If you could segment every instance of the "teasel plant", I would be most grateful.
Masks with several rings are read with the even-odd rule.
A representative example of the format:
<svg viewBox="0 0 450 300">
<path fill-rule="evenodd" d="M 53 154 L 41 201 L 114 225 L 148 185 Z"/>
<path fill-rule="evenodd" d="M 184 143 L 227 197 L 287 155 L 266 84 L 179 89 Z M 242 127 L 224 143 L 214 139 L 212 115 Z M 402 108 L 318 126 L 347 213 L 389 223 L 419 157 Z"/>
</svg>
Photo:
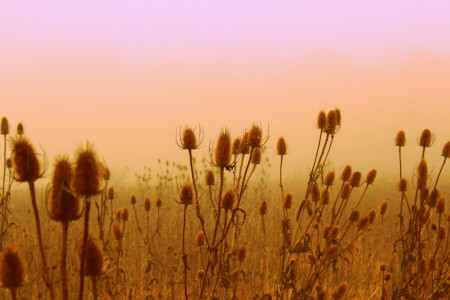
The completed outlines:
<svg viewBox="0 0 450 300">
<path fill-rule="evenodd" d="M 76 252 L 79 266 L 80 270 L 82 266 L 81 264 L 84 260 L 84 270 L 83 276 L 89 276 L 91 280 L 93 299 L 96 300 L 99 298 L 97 284 L 98 278 L 104 271 L 104 258 L 103 253 L 97 242 L 90 236 L 85 240 L 83 236 L 78 242 Z"/>
<path fill-rule="evenodd" d="M 22 286 L 27 276 L 27 268 L 26 264 L 21 255 L 20 251 L 11 245 L 5 245 L 0 254 L 0 286 L 3 288 L 9 289 L 11 296 L 11 300 L 17 300 L 17 289 Z"/>
</svg>

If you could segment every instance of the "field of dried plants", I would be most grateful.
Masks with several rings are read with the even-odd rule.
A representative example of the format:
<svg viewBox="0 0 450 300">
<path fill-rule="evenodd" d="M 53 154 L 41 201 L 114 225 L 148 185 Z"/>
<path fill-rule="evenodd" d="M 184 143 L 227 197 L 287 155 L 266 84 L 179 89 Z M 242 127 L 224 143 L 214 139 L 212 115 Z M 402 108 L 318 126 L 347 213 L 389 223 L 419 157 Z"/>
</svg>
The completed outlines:
<svg viewBox="0 0 450 300">
<path fill-rule="evenodd" d="M 288 163 L 287 157 L 295 155 L 283 137 L 273 140 L 260 124 L 253 124 L 233 139 L 225 128 L 210 145 L 208 159 L 201 159 L 198 149 L 203 142 L 203 128 L 186 127 L 178 129 L 176 146 L 185 152 L 185 163 L 158 162 L 156 178 L 151 177 L 149 167 L 136 176 L 136 186 L 113 185 L 115 174 L 111 172 L 90 143 L 83 146 L 74 154 L 48 158 L 26 137 L 22 123 L 12 127 L 4 117 L 1 122 L 1 159 L 0 248 L 0 299 L 358 299 L 447 299 L 450 286 L 449 212 L 446 203 L 450 190 L 448 169 L 445 164 L 450 155 L 450 142 L 440 145 L 434 144 L 434 134 L 428 129 L 410 135 L 410 142 L 417 142 L 417 162 L 415 166 L 401 164 L 406 137 L 403 131 L 392 137 L 391 155 L 398 157 L 394 178 L 377 178 L 376 167 L 365 175 L 353 169 L 350 162 L 341 162 L 342 168 L 329 167 L 334 144 L 339 142 L 341 111 L 335 109 L 318 114 L 316 127 L 318 144 L 303 147 L 312 154 L 309 175 L 288 183 L 283 181 L 283 165 Z M 442 166 L 427 166 L 427 148 L 442 147 Z M 403 175 L 406 168 L 415 170 L 412 178 Z M 277 177 L 269 176 L 269 168 L 277 170 Z M 50 179 L 48 186 L 40 184 L 44 176 Z M 276 158 L 276 163 L 269 164 L 268 156 Z"/>
</svg>

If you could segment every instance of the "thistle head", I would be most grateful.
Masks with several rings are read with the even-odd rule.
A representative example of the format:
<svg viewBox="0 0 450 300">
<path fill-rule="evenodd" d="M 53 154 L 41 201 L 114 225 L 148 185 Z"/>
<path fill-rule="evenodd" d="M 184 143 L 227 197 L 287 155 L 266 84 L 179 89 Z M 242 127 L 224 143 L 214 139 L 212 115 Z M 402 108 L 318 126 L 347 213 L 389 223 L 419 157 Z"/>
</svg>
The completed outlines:
<svg viewBox="0 0 450 300">
<path fill-rule="evenodd" d="M 259 148 L 255 148 L 252 153 L 251 162 L 252 164 L 256 165 L 260 164 L 261 160 L 261 149 Z"/>
<path fill-rule="evenodd" d="M 386 213 L 388 208 L 388 204 L 387 201 L 383 201 L 380 206 L 380 207 L 379 211 L 380 215 L 384 216 Z"/>
<path fill-rule="evenodd" d="M 267 201 L 263 200 L 259 206 L 258 211 L 259 215 L 262 215 L 263 216 L 267 214 L 267 211 L 268 205 Z"/>
<path fill-rule="evenodd" d="M 145 198 L 144 203 L 144 210 L 147 212 L 151 210 L 151 203 L 149 198 Z"/>
<path fill-rule="evenodd" d="M 181 204 L 185 205 L 189 205 L 193 203 L 194 199 L 194 194 L 192 186 L 190 184 L 186 184 L 182 186 L 179 195 L 179 200 Z"/>
<path fill-rule="evenodd" d="M 129 212 L 128 208 L 123 208 L 121 211 L 120 219 L 124 222 L 127 222 L 129 219 Z"/>
<path fill-rule="evenodd" d="M 377 171 L 374 169 L 370 170 L 366 177 L 365 182 L 370 185 L 373 185 L 374 182 L 377 174 Z"/>
<path fill-rule="evenodd" d="M 343 170 L 341 174 L 341 180 L 345 181 L 345 182 L 349 180 L 352 174 L 352 169 L 350 165 L 347 165 Z"/>
<path fill-rule="evenodd" d="M 84 271 L 84 276 L 95 276 L 100 275 L 103 271 L 103 267 L 104 259 L 102 251 L 97 243 L 93 238 L 89 236 L 86 242 L 85 259 L 84 267 L 85 273 Z M 82 250 L 83 242 L 83 238 L 81 238 L 78 243 L 77 250 L 78 265 L 80 266 L 81 262 Z"/>
<path fill-rule="evenodd" d="M 278 140 L 277 145 L 277 154 L 282 156 L 287 154 L 287 145 L 285 140 L 284 137 L 280 137 Z"/>
<path fill-rule="evenodd" d="M 222 129 L 215 149 L 215 157 L 214 161 L 215 165 L 221 168 L 224 168 L 230 165 L 231 161 L 231 138 L 228 130 L 226 129 Z"/>
<path fill-rule="evenodd" d="M 197 247 L 201 247 L 204 246 L 205 242 L 205 236 L 203 232 L 204 231 L 199 231 L 196 236 L 195 241 L 195 243 Z"/>
<path fill-rule="evenodd" d="M 162 199 L 158 197 L 156 201 L 156 206 L 159 207 L 157 208 L 162 207 Z"/>
<path fill-rule="evenodd" d="M 24 127 L 22 123 L 18 123 L 17 128 L 16 130 L 18 135 L 20 136 L 24 134 Z"/>
<path fill-rule="evenodd" d="M 292 207 L 293 199 L 292 195 L 293 194 L 289 193 L 285 195 L 283 200 L 282 207 L 286 209 L 290 209 Z"/>
<path fill-rule="evenodd" d="M 444 158 L 449 158 L 450 156 L 450 141 L 448 141 L 443 147 L 442 152 L 442 156 L 446 157 Z"/>
<path fill-rule="evenodd" d="M 344 298 L 344 297 L 346 293 L 348 288 L 347 283 L 343 282 L 336 287 L 332 293 L 332 296 L 334 300 L 338 300 Z"/>
<path fill-rule="evenodd" d="M 12 160 L 16 178 L 17 181 L 22 182 L 33 182 L 42 176 L 42 169 L 36 153 L 32 145 L 29 140 L 24 137 L 20 138 L 12 141 Z"/>
<path fill-rule="evenodd" d="M 213 186 L 215 181 L 215 179 L 214 172 L 210 170 L 208 170 L 205 175 L 205 182 L 207 186 Z"/>
<path fill-rule="evenodd" d="M 326 176 L 324 181 L 324 185 L 328 186 L 332 186 L 334 182 L 335 178 L 335 171 L 332 171 L 328 172 Z"/>
<path fill-rule="evenodd" d="M 421 134 L 420 138 L 419 139 L 419 146 L 424 147 L 430 147 L 433 141 L 434 134 L 433 136 L 432 132 L 428 129 L 424 129 Z"/>
<path fill-rule="evenodd" d="M 77 152 L 76 156 L 76 160 L 72 185 L 76 194 L 81 196 L 89 197 L 98 194 L 101 190 L 101 176 L 102 170 L 101 166 L 98 161 L 97 156 L 91 146 L 88 143 L 86 148 L 80 148 Z"/>
<path fill-rule="evenodd" d="M 232 144 L 232 154 L 235 155 L 239 154 L 239 147 L 241 140 L 238 136 L 237 138 L 235 138 Z"/>
<path fill-rule="evenodd" d="M 130 198 L 130 203 L 131 205 L 135 205 L 137 201 L 136 196 L 133 194 Z"/>
<path fill-rule="evenodd" d="M 317 118 L 317 127 L 318 129 L 325 130 L 327 125 L 327 117 L 325 112 L 324 111 L 320 111 Z"/>
<path fill-rule="evenodd" d="M 115 192 L 113 187 L 109 187 L 107 195 L 107 197 L 109 200 L 113 200 L 115 197 Z"/>
<path fill-rule="evenodd" d="M 4 136 L 8 135 L 10 130 L 9 123 L 6 117 L 2 117 L 0 127 L 0 131 L 1 135 L 6 135 Z"/>
<path fill-rule="evenodd" d="M 27 274 L 27 270 L 25 262 L 22 257 L 21 253 L 14 247 L 10 245 L 4 246 L 0 256 L 0 283 L 2 287 L 11 289 L 15 289 L 21 286 Z"/>
<path fill-rule="evenodd" d="M 245 246 L 241 246 L 238 250 L 236 255 L 238 260 L 238 261 L 242 263 L 245 260 L 247 248 Z"/>
<path fill-rule="evenodd" d="M 360 172 L 356 171 L 354 172 L 353 172 L 351 177 L 349 181 L 350 186 L 354 187 L 358 187 L 361 183 L 361 179 L 362 175 Z"/>
<path fill-rule="evenodd" d="M 234 189 L 229 189 L 223 196 L 220 204 L 221 208 L 222 208 L 226 210 L 230 210 L 232 209 L 235 202 L 235 194 L 233 190 Z"/>
<path fill-rule="evenodd" d="M 334 110 L 332 110 L 328 112 L 327 117 L 327 123 L 325 131 L 327 133 L 333 135 L 336 133 L 337 121 L 336 111 Z"/>
<path fill-rule="evenodd" d="M 401 130 L 397 133 L 395 140 L 395 145 L 399 147 L 404 147 L 406 143 L 406 139 L 405 132 Z"/>
<path fill-rule="evenodd" d="M 248 141 L 248 132 L 245 132 L 241 140 L 240 141 L 238 151 L 241 154 L 249 154 L 250 150 L 250 147 Z"/>
<path fill-rule="evenodd" d="M 262 135 L 262 131 L 260 126 L 255 124 L 253 124 L 248 132 L 248 140 L 249 146 L 253 148 L 257 148 L 261 146 Z"/>
</svg>

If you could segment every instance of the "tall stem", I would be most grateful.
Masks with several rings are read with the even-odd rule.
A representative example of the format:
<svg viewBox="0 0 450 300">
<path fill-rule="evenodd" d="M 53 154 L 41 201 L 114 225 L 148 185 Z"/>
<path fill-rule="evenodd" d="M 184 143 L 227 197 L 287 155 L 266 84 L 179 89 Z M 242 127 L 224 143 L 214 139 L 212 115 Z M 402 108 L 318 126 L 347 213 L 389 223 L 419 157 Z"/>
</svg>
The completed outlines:
<svg viewBox="0 0 450 300">
<path fill-rule="evenodd" d="M 62 224 L 62 233 L 61 254 L 61 282 L 62 286 L 63 300 L 68 300 L 69 296 L 68 282 L 67 269 L 66 259 L 67 255 L 67 251 L 68 231 L 69 223 L 68 221 L 64 221 L 60 224 Z"/>
<path fill-rule="evenodd" d="M 86 253 L 86 248 L 87 240 L 89 232 L 89 221 L 90 205 L 91 205 L 89 197 L 86 196 L 85 201 L 85 208 L 84 229 L 82 245 L 82 248 L 80 266 L 80 279 L 79 296 L 79 300 L 83 300 L 84 284 L 84 277 Z"/>
<path fill-rule="evenodd" d="M 184 205 L 184 209 L 183 226 L 182 248 L 183 261 L 184 265 L 184 285 L 185 299 L 188 299 L 187 290 L 187 256 L 185 252 L 185 235 L 186 223 L 186 219 L 187 205 Z"/>
</svg>

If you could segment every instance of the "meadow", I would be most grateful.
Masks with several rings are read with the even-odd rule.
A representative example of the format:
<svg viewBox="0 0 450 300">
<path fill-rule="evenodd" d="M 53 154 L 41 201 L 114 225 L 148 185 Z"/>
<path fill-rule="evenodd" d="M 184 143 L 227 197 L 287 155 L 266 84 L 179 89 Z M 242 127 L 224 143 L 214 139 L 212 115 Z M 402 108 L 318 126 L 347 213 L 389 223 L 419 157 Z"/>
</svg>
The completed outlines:
<svg viewBox="0 0 450 300">
<path fill-rule="evenodd" d="M 0 265 L 0 299 L 350 299 L 447 299 L 450 286 L 449 211 L 446 205 L 450 190 L 447 159 L 450 155 L 450 143 L 434 144 L 435 134 L 428 129 L 407 135 L 399 128 L 398 134 L 392 137 L 392 148 L 382 155 L 398 156 L 398 165 L 392 167 L 392 176 L 377 176 L 377 168 L 363 174 L 352 167 L 351 162 L 330 162 L 334 144 L 339 142 L 339 131 L 342 123 L 340 109 L 318 112 L 316 127 L 305 129 L 317 132 L 317 145 L 305 145 L 303 150 L 312 153 L 309 174 L 286 182 L 283 178 L 283 168 L 295 154 L 284 137 L 271 137 L 260 123 L 249 124 L 240 137 L 232 137 L 225 127 L 210 144 L 208 158 L 202 158 L 197 149 L 208 141 L 204 141 L 204 127 L 179 127 L 175 146 L 185 152 L 185 161 L 181 163 L 157 159 L 157 167 L 135 175 L 135 186 L 114 185 L 120 181 L 89 143 L 82 146 L 74 154 L 49 158 L 37 147 L 40 141 L 29 141 L 22 123 L 12 126 L 4 116 L 1 123 L 2 165 Z M 418 144 L 416 165 L 406 165 L 401 159 L 406 142 Z M 442 165 L 427 166 L 428 147 L 440 147 Z M 43 177 L 49 178 L 49 184 L 42 185 Z M 405 176 L 405 170 L 412 170 L 413 176 Z"/>
</svg>

